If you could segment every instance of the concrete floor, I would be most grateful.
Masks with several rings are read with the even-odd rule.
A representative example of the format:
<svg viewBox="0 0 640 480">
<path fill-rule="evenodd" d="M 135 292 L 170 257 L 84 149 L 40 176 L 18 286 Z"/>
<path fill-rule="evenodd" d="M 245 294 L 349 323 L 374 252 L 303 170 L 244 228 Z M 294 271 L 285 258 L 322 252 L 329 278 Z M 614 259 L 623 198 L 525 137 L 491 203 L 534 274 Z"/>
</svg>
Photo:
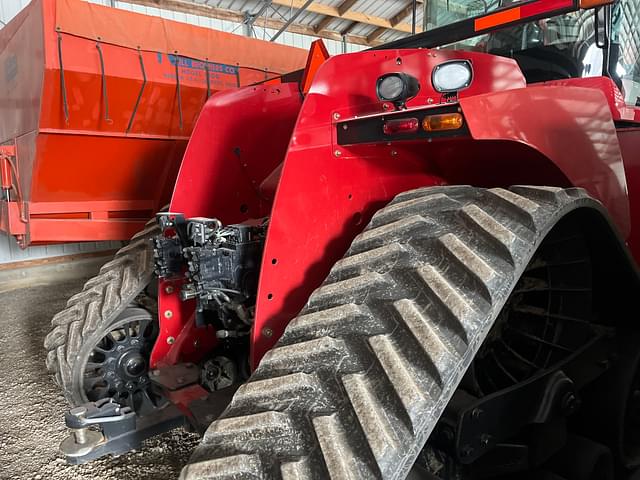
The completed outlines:
<svg viewBox="0 0 640 480">
<path fill-rule="evenodd" d="M 19 285 L 16 289 L 0 288 L 0 406 L 0 479 L 41 480 L 55 479 L 76 480 L 136 479 L 143 480 L 176 478 L 198 441 L 196 436 L 177 430 L 149 440 L 141 450 L 116 458 L 109 457 L 83 466 L 70 466 L 58 454 L 58 445 L 66 435 L 63 417 L 67 405 L 53 381 L 46 371 L 43 341 L 53 314 L 62 309 L 68 297 L 79 291 L 86 279 L 49 284 L 32 281 L 30 286 Z"/>
</svg>

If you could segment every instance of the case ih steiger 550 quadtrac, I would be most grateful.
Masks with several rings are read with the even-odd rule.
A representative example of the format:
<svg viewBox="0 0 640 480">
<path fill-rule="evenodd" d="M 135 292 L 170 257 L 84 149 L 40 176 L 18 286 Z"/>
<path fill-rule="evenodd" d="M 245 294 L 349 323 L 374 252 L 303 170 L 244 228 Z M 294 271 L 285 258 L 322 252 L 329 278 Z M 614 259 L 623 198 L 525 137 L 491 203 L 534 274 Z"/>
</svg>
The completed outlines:
<svg viewBox="0 0 640 480">
<path fill-rule="evenodd" d="M 183 474 L 184 479 L 250 478 L 627 479 L 640 464 L 640 329 L 636 301 L 640 292 L 637 261 L 640 256 L 640 124 L 639 1 L 535 0 L 516 2 L 455 0 L 428 3 L 429 31 L 376 49 L 327 59 L 312 76 L 313 66 L 279 81 L 217 93 L 205 104 L 186 150 L 170 205 L 54 317 L 46 361 L 73 407 L 65 419 L 73 433 L 61 446 L 70 461 L 84 462 L 104 454 L 124 452 L 151 434 L 185 423 L 205 434 Z"/>
</svg>

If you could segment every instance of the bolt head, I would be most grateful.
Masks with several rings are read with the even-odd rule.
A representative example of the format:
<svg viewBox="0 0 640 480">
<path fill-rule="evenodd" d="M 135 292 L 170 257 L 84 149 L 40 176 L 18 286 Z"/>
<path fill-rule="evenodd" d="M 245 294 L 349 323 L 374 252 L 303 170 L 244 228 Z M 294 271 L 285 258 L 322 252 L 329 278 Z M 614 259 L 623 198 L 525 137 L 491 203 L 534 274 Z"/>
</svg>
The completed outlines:
<svg viewBox="0 0 640 480">
<path fill-rule="evenodd" d="M 265 337 L 269 338 L 273 336 L 273 330 L 270 328 L 266 327 L 262 329 L 262 333 Z"/>
<path fill-rule="evenodd" d="M 131 390 L 135 388 L 135 384 L 132 382 L 130 381 L 126 383 L 125 386 L 127 389 Z"/>
<path fill-rule="evenodd" d="M 167 341 L 166 339 L 167 344 L 171 345 L 175 343 L 175 338 L 171 336 L 167 338 Z"/>
<path fill-rule="evenodd" d="M 112 378 L 115 377 L 115 373 L 112 371 L 108 371 L 106 375 L 108 378 Z"/>
<path fill-rule="evenodd" d="M 334 154 L 336 157 L 340 157 L 342 154 L 341 150 L 336 149 L 334 152 Z"/>
<path fill-rule="evenodd" d="M 569 392 L 562 398 L 562 408 L 563 412 L 567 415 L 571 415 L 577 411 L 581 407 L 581 402 L 574 392 Z"/>
<path fill-rule="evenodd" d="M 469 457 L 474 454 L 474 449 L 473 447 L 469 445 L 466 445 L 462 448 L 461 453 L 464 458 Z"/>
<path fill-rule="evenodd" d="M 168 294 L 172 294 L 174 291 L 174 287 L 171 285 L 167 285 L 165 288 L 165 293 Z"/>
<path fill-rule="evenodd" d="M 334 113 L 333 116 L 334 120 L 339 120 L 341 117 L 342 116 L 338 113 Z"/>
<path fill-rule="evenodd" d="M 166 310 L 164 313 L 164 317 L 168 319 L 172 318 L 173 316 L 173 312 L 170 310 Z"/>
</svg>

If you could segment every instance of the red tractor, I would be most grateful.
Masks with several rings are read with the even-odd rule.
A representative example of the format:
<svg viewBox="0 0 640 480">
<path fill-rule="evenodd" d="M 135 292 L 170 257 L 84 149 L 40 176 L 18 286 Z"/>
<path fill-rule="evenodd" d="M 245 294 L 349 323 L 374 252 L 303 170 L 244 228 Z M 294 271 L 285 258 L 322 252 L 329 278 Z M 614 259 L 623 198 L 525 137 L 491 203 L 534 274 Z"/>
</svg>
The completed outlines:
<svg viewBox="0 0 640 480">
<path fill-rule="evenodd" d="M 639 0 L 532 0 L 516 2 L 429 2 L 427 31 L 368 51 L 327 59 L 311 77 L 311 67 L 273 82 L 217 93 L 204 107 L 187 148 L 170 205 L 55 316 L 46 344 L 48 365 L 72 406 L 65 420 L 73 432 L 61 448 L 75 464 L 130 449 L 148 436 L 185 423 L 205 434 L 183 474 L 184 479 L 294 478 L 559 479 L 631 479 L 640 463 L 640 329 L 634 297 L 640 294 L 640 77 Z"/>
</svg>

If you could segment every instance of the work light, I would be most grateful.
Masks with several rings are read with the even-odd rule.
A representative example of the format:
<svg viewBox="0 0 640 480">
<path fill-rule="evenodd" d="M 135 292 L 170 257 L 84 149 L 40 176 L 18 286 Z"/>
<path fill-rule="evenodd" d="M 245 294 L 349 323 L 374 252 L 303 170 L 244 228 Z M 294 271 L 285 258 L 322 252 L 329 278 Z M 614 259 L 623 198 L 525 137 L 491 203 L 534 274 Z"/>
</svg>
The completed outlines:
<svg viewBox="0 0 640 480">
<path fill-rule="evenodd" d="M 445 62 L 435 67 L 432 74 L 432 83 L 434 88 L 440 93 L 455 92 L 466 88 L 471 84 L 473 76 L 471 64 L 465 60 L 455 60 L 453 61 Z"/>
<path fill-rule="evenodd" d="M 380 100 L 392 102 L 398 106 L 402 106 L 410 99 L 416 96 L 420 89 L 419 81 L 414 77 L 405 73 L 391 73 L 381 76 L 378 80 L 376 86 L 377 95 Z"/>
</svg>

